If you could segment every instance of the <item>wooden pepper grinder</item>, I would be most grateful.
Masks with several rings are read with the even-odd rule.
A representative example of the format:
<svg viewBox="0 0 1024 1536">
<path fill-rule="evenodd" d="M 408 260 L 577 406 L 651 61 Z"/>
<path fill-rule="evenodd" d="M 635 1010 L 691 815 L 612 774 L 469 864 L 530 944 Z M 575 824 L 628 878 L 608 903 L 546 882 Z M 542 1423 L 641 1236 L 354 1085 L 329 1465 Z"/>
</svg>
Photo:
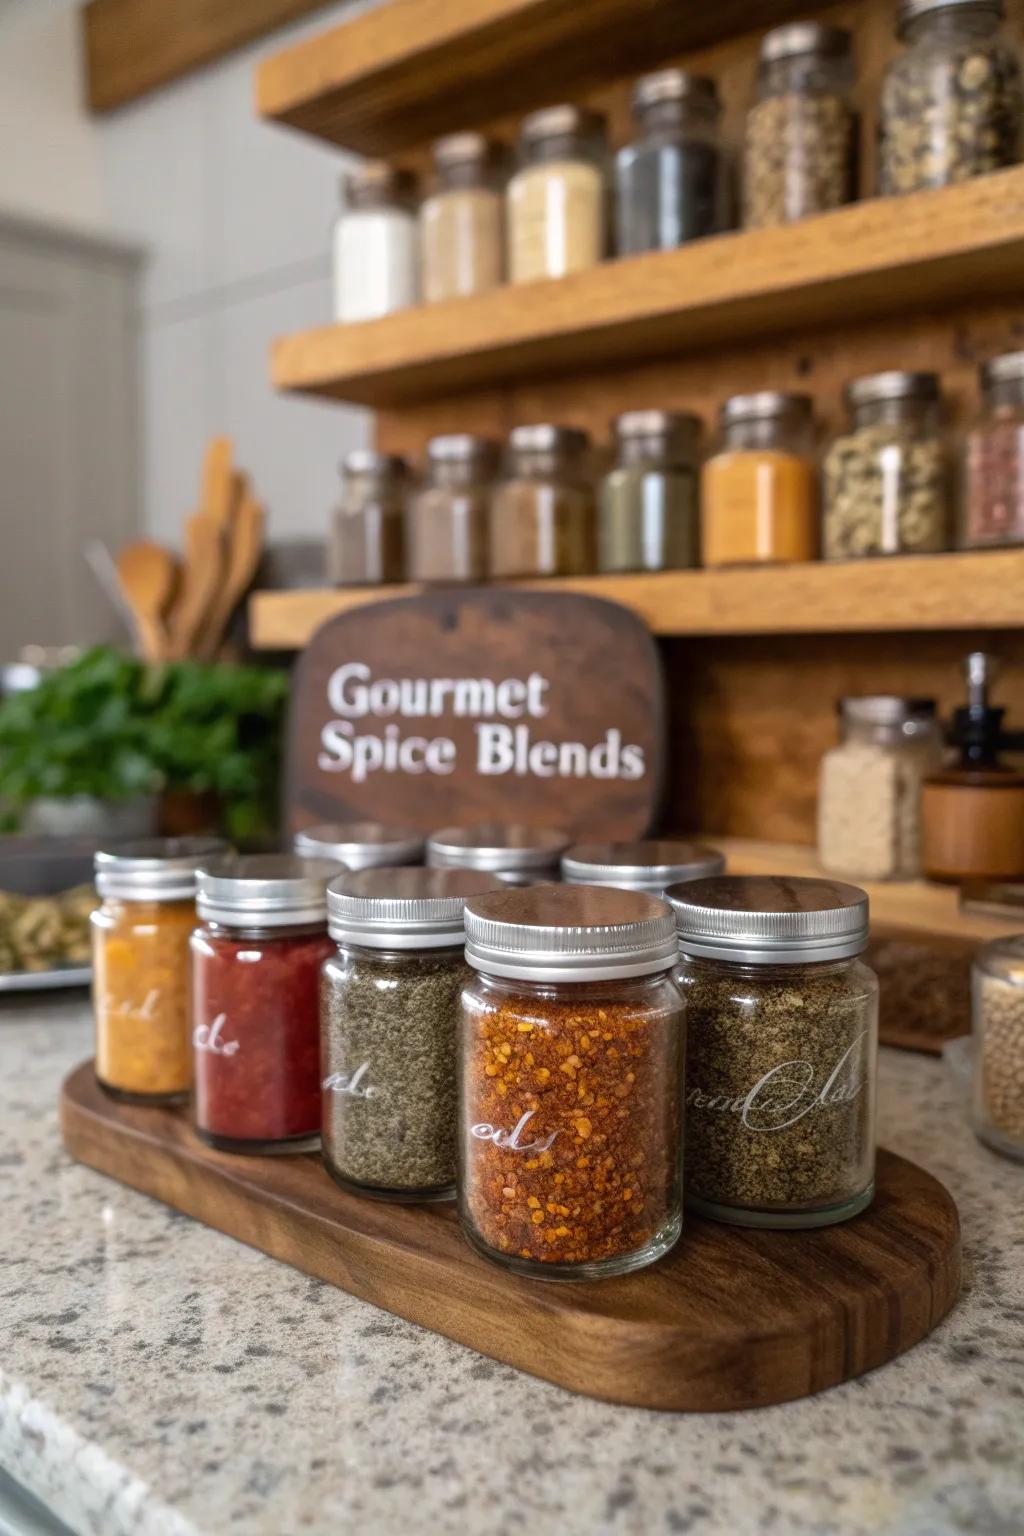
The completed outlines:
<svg viewBox="0 0 1024 1536">
<path fill-rule="evenodd" d="M 976 651 L 965 659 L 969 703 L 954 712 L 953 739 L 960 752 L 960 764 L 925 779 L 922 792 L 922 867 L 929 878 L 950 883 L 975 878 L 1014 878 L 1024 875 L 1024 775 L 999 761 L 1000 749 L 1024 747 L 1024 734 L 1007 734 L 1001 729 L 1005 710 L 988 704 L 988 688 L 995 669 L 994 658 Z"/>
</svg>

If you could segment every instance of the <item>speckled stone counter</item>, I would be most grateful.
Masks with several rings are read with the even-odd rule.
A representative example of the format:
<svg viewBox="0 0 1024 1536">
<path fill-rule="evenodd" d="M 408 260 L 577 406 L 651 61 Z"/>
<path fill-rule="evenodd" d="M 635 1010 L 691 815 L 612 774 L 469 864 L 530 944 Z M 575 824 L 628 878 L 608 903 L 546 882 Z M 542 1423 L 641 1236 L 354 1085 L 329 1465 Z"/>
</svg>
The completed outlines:
<svg viewBox="0 0 1024 1536">
<path fill-rule="evenodd" d="M 961 1205 L 967 1282 L 961 1303 L 928 1341 L 864 1379 L 803 1402 L 746 1414 L 681 1416 L 609 1407 L 528 1378 L 314 1281 L 67 1160 L 58 1141 L 56 1099 L 60 1080 L 91 1047 L 87 1005 L 81 996 L 0 1003 L 0 1464 L 76 1532 L 113 1536 L 296 1536 L 302 1532 L 488 1536 L 692 1533 L 696 1536 L 1016 1535 L 1024 1529 L 1024 1169 L 983 1150 L 970 1133 L 943 1065 L 921 1057 L 884 1052 L 881 1079 L 881 1139 L 943 1178 Z"/>
</svg>

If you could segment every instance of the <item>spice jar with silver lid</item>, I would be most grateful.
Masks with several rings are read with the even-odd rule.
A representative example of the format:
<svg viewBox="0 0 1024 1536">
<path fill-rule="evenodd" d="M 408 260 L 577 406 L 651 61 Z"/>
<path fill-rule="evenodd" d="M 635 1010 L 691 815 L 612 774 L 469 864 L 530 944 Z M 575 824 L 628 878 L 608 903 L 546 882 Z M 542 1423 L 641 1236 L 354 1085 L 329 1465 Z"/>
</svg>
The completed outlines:
<svg viewBox="0 0 1024 1536">
<path fill-rule="evenodd" d="M 405 580 L 405 504 L 408 482 L 408 466 L 400 456 L 377 453 L 366 448 L 349 451 L 342 463 L 342 498 L 334 513 L 328 563 L 330 580 L 335 585 L 378 585 Z"/>
<path fill-rule="evenodd" d="M 538 110 L 524 119 L 520 128 L 519 167 L 507 186 L 508 273 L 512 283 L 559 277 L 595 264 L 604 256 L 606 215 L 604 160 L 606 155 L 604 118 L 598 113 L 566 104 Z"/>
<path fill-rule="evenodd" d="M 1024 545 L 1024 352 L 1019 351 L 991 359 L 978 370 L 983 405 L 978 420 L 968 429 L 964 446 L 959 545 L 966 548 Z"/>
<path fill-rule="evenodd" d="M 721 874 L 725 868 L 725 858 L 719 851 L 707 845 L 678 839 L 660 838 L 631 842 L 577 844 L 567 849 L 561 861 L 562 879 L 569 884 L 588 884 L 644 891 L 661 897 L 666 888 L 679 882 Z"/>
<path fill-rule="evenodd" d="M 423 299 L 428 303 L 489 291 L 501 283 L 504 273 L 503 197 L 499 184 L 499 155 L 497 147 L 478 132 L 462 132 L 437 140 L 433 148 L 436 185 L 420 206 L 420 238 Z"/>
<path fill-rule="evenodd" d="M 454 1196 L 456 1165 L 456 1059 L 460 998 L 469 975 L 464 956 L 463 906 L 468 896 L 503 889 L 495 878 L 470 871 L 380 867 L 334 878 L 327 889 L 329 932 L 338 949 L 324 963 L 321 986 L 322 1144 L 325 1166 L 338 1183 L 356 1193 L 387 1200 L 428 1201 Z"/>
<path fill-rule="evenodd" d="M 671 912 L 663 901 L 646 893 L 588 886 L 543 885 L 466 900 L 466 959 L 476 974 L 464 992 L 459 1067 L 459 1189 L 462 1229 L 476 1250 L 512 1271 L 540 1278 L 584 1280 L 625 1273 L 653 1263 L 673 1246 L 682 1224 L 681 1102 L 684 1043 L 683 1007 L 671 976 L 675 947 Z"/>
<path fill-rule="evenodd" d="M 510 824 L 477 824 L 466 827 L 450 827 L 431 834 L 426 843 L 426 863 L 431 868 L 462 868 L 495 875 L 506 885 L 527 885 L 557 879 L 560 859 L 570 841 L 568 835 L 559 829 Z"/>
<path fill-rule="evenodd" d="M 335 224 L 333 242 L 334 320 L 341 322 L 357 322 L 375 319 L 415 304 L 419 296 L 418 249 L 414 177 L 382 161 L 368 161 L 342 178 L 345 205 Z"/>
<path fill-rule="evenodd" d="M 424 835 L 415 828 L 389 825 L 366 821 L 320 824 L 300 830 L 294 835 L 293 848 L 296 855 L 330 860 L 349 871 L 358 871 L 372 867 L 421 865 L 424 857 Z"/>
<path fill-rule="evenodd" d="M 871 1204 L 874 1186 L 878 981 L 859 958 L 868 943 L 868 898 L 859 888 L 825 879 L 723 876 L 671 887 L 665 895 L 676 912 L 681 956 L 676 978 L 686 1003 L 687 1039 L 685 1150 L 687 1204 L 698 1212 L 724 1222 L 755 1227 L 801 1228 L 828 1225 L 854 1216 Z"/>
<path fill-rule="evenodd" d="M 973 1124 L 979 1138 L 996 1151 L 1024 1162 L 1024 934 L 992 941 L 978 950 L 972 972 L 973 1083 Z"/>
<path fill-rule="evenodd" d="M 809 560 L 818 556 L 818 494 L 812 401 L 808 395 L 778 391 L 762 391 L 730 397 L 720 409 L 721 443 L 715 453 L 704 462 L 701 487 L 702 563 L 710 567 Z"/>
<path fill-rule="evenodd" d="M 689 568 L 699 564 L 699 462 L 700 418 L 690 413 L 639 409 L 619 415 L 613 423 L 618 462 L 605 476 L 599 488 L 597 521 L 598 569 L 602 572 L 656 571 Z"/>
<path fill-rule="evenodd" d="M 425 582 L 459 582 L 483 580 L 488 572 L 489 504 L 500 457 L 499 445 L 492 439 L 470 434 L 450 434 L 432 438 L 427 445 L 428 474 L 425 482 L 409 501 L 406 526 L 409 580 Z"/>
<path fill-rule="evenodd" d="M 618 255 L 677 248 L 685 242 L 724 230 L 728 223 L 728 186 L 725 161 L 719 142 L 720 103 L 713 79 L 672 67 L 638 79 L 633 93 L 632 112 L 640 136 L 617 152 L 614 168 L 616 249 Z"/>
<path fill-rule="evenodd" d="M 509 436 L 505 472 L 492 493 L 489 522 L 489 574 L 497 579 L 591 574 L 596 566 L 596 524 L 594 495 L 589 464 L 590 442 L 585 431 L 547 423 L 518 425 Z"/>
</svg>

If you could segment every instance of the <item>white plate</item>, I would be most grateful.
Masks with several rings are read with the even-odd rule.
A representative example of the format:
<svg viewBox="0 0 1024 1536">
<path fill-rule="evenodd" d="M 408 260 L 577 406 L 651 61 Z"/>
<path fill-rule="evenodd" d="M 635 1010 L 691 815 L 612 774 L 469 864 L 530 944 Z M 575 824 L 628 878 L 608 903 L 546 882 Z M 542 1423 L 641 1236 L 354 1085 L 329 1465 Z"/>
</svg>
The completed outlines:
<svg viewBox="0 0 1024 1536">
<path fill-rule="evenodd" d="M 10 973 L 0 973 L 0 993 L 58 989 L 90 985 L 93 970 L 89 965 L 59 967 L 54 969 L 35 972 L 26 971 Z"/>
</svg>

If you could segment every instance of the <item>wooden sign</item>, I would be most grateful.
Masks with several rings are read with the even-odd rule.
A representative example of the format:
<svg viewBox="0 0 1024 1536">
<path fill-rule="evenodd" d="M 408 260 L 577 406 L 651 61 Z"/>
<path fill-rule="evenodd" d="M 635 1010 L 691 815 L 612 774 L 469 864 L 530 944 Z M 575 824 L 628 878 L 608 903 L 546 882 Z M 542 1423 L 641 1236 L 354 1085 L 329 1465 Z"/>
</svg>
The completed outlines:
<svg viewBox="0 0 1024 1536">
<path fill-rule="evenodd" d="M 582 595 L 476 588 L 440 591 L 368 605 L 333 618 L 318 630 L 297 665 L 289 729 L 286 799 L 289 829 L 331 820 L 368 819 L 432 829 L 492 821 L 563 827 L 575 836 L 630 839 L 648 831 L 660 804 L 664 750 L 663 691 L 658 649 L 641 621 L 620 605 Z"/>
</svg>

